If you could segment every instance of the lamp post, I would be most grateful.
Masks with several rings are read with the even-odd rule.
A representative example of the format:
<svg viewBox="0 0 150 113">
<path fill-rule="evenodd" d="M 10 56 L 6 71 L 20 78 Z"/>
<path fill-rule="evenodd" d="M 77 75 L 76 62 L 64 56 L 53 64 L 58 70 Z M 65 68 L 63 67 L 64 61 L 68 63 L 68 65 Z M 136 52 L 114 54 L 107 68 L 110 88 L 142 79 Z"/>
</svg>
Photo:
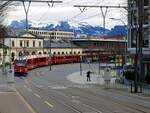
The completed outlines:
<svg viewBox="0 0 150 113">
<path fill-rule="evenodd" d="M 127 61 L 127 43 L 126 45 L 127 41 L 128 31 L 127 33 L 127 37 L 126 35 L 124 40 L 125 42 L 125 46 L 124 44 L 125 48 L 125 52 L 124 50 L 125 54 L 125 65 Z M 117 21 L 121 21 L 119 22 L 123 23 L 124 26 L 127 26 L 125 22 L 121 19 L 113 18 L 109 18 L 109 19 Z"/>
<path fill-rule="evenodd" d="M 51 72 L 51 60 L 52 62 L 51 55 L 51 37 L 52 39 L 51 35 L 49 41 L 49 47 L 50 45 L 49 50 L 49 57 L 50 61 L 49 65 L 49 69 Z"/>
</svg>

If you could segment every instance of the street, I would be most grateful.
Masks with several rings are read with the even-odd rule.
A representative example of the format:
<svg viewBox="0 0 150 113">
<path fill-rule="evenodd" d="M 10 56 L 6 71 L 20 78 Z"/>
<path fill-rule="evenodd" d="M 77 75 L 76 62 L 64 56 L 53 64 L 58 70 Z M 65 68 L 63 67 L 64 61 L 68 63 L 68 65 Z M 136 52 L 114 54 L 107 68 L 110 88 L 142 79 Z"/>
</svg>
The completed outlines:
<svg viewBox="0 0 150 113">
<path fill-rule="evenodd" d="M 19 92 L 34 110 L 38 113 L 149 113 L 150 111 L 150 99 L 149 97 L 139 96 L 132 94 L 128 92 L 123 92 L 112 89 L 107 89 L 99 85 L 89 84 L 80 84 L 74 83 L 66 79 L 68 75 L 79 71 L 79 64 L 68 64 L 66 65 L 60 65 L 54 66 L 52 67 L 52 71 L 49 71 L 49 67 L 44 67 L 40 68 L 30 71 L 27 77 L 17 77 L 15 78 L 16 82 L 16 87 Z M 88 64 L 84 64 L 83 69 L 84 70 L 89 68 Z M 96 69 L 97 65 L 91 66 L 94 69 Z"/>
</svg>

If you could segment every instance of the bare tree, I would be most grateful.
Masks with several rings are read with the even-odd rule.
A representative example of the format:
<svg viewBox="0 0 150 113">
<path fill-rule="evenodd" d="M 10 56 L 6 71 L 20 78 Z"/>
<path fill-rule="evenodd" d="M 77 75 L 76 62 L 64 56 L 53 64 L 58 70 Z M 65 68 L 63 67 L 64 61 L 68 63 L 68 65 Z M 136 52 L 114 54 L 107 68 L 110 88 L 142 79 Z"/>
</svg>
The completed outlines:
<svg viewBox="0 0 150 113">
<path fill-rule="evenodd" d="M 0 25 L 2 25 L 4 20 L 5 20 L 5 19 L 7 15 L 7 13 L 9 10 L 14 4 L 11 3 L 14 2 L 10 0 L 6 1 L 0 0 Z"/>
</svg>

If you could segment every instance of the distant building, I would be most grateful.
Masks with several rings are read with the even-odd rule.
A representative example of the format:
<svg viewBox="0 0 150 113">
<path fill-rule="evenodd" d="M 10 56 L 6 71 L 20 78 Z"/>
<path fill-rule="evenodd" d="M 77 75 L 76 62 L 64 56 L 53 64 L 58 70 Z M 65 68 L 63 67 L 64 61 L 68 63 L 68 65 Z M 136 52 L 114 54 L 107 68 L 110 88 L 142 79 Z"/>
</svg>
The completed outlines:
<svg viewBox="0 0 150 113">
<path fill-rule="evenodd" d="M 109 37 L 105 38 L 107 37 L 103 38 L 104 37 L 99 38 L 93 37 L 89 37 L 91 38 L 80 38 L 74 39 L 72 40 L 73 44 L 77 45 L 78 46 L 83 49 L 82 52 L 83 54 L 81 55 L 86 56 L 91 56 L 93 60 L 94 59 L 96 59 L 99 57 L 97 56 L 105 55 L 109 55 L 113 56 L 118 55 L 123 55 L 124 57 L 125 51 L 125 43 L 128 43 L 122 38 Z"/>
<path fill-rule="evenodd" d="M 136 37 L 138 36 L 137 33 L 139 23 L 137 22 L 139 21 L 138 16 L 138 0 L 128 0 L 128 9 L 129 7 L 128 13 L 129 17 L 128 15 L 128 29 L 129 27 L 128 34 L 128 48 L 135 48 L 136 46 Z M 143 33 L 144 31 L 143 46 L 145 48 L 149 48 L 150 50 L 150 0 L 144 0 L 144 22 L 143 29 L 144 27 Z"/>
<path fill-rule="evenodd" d="M 29 32 L 37 36 L 42 37 L 45 39 L 43 40 L 47 40 L 51 38 L 52 39 L 58 40 L 62 40 L 74 38 L 74 33 L 73 32 L 59 31 L 53 31 L 39 30 L 34 30 L 30 29 Z"/>
<path fill-rule="evenodd" d="M 82 53 L 82 47 L 78 46 L 74 44 L 69 40 L 61 40 L 57 41 L 55 40 L 51 40 L 51 42 L 49 40 L 45 40 L 44 43 L 44 54 L 49 54 L 51 48 L 51 54 L 52 56 L 57 55 L 82 55 L 83 51 Z M 51 47 L 50 44 L 50 42 L 51 43 Z"/>
<path fill-rule="evenodd" d="M 135 55 L 136 51 L 136 46 L 138 35 L 139 21 L 138 10 L 138 6 L 139 0 L 128 0 L 128 48 L 132 57 L 135 59 L 136 59 Z M 144 9 L 143 20 L 143 39 L 142 44 L 143 42 L 142 55 L 143 53 L 142 57 L 142 61 L 143 65 L 142 67 L 144 71 L 145 74 L 150 73 L 150 0 L 143 0 L 144 2 L 144 7 L 143 11 Z"/>
</svg>

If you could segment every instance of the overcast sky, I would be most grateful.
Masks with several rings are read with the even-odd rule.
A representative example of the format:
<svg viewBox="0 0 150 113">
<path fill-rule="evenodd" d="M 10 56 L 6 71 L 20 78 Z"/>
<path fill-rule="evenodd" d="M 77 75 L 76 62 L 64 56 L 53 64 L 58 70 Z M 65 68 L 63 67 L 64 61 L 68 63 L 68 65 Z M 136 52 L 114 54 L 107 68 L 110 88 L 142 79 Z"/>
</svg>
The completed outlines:
<svg viewBox="0 0 150 113">
<path fill-rule="evenodd" d="M 99 25 L 101 26 L 103 25 L 103 21 L 101 12 L 100 8 L 86 8 L 84 12 L 82 14 L 80 10 L 78 10 L 80 9 L 72 6 L 77 5 L 113 5 L 118 6 L 119 4 L 122 5 L 126 6 L 126 0 L 61 0 L 64 2 L 59 4 L 54 4 L 54 7 L 47 7 L 49 6 L 45 3 L 31 3 L 31 4 L 28 17 L 30 21 L 34 22 L 34 25 L 39 25 L 39 23 L 44 24 L 48 24 L 52 23 L 54 24 L 59 22 L 60 21 L 67 21 L 73 25 L 75 25 L 77 26 L 81 24 Z M 106 18 L 106 26 L 107 28 L 111 28 L 115 25 L 123 24 L 126 23 L 126 10 L 124 9 L 108 9 L 107 15 Z M 6 20 L 5 23 L 9 23 L 14 20 L 20 20 L 25 19 L 25 15 L 24 10 L 22 3 L 19 3 L 21 4 L 14 8 L 16 9 L 10 11 Z M 111 18 L 121 19 L 121 21 L 114 20 L 108 19 Z M 106 8 L 102 9 L 105 10 L 105 9 Z"/>
</svg>

